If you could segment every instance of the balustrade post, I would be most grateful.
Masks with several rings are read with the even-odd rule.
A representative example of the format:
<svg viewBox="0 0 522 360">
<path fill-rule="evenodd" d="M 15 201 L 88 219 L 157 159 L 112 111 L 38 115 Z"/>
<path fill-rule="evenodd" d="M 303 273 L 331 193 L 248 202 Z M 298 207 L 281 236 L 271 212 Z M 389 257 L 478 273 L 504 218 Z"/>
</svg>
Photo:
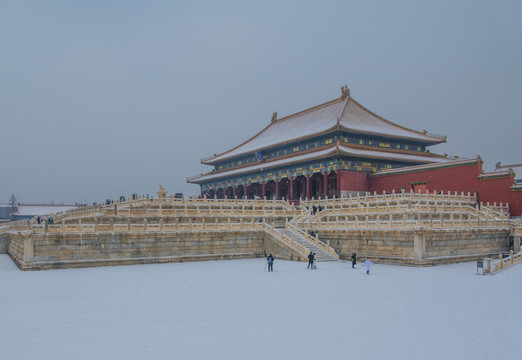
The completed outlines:
<svg viewBox="0 0 522 360">
<path fill-rule="evenodd" d="M 504 265 L 503 267 L 504 263 L 503 265 L 503 259 L 502 254 L 499 254 L 499 268 L 502 269 L 503 269 Z"/>
</svg>

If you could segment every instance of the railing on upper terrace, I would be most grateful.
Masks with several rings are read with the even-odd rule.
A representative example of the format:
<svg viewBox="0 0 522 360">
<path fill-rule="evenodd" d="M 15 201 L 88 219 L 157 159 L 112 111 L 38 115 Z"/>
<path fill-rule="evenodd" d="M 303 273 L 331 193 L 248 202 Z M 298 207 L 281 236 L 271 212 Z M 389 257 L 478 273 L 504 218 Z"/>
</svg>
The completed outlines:
<svg viewBox="0 0 522 360">
<path fill-rule="evenodd" d="M 501 228 L 509 230 L 511 225 L 508 217 L 483 217 L 472 215 L 472 213 L 465 214 L 441 213 L 437 215 L 421 213 L 376 215 L 371 217 L 367 215 L 321 216 L 317 216 L 313 219 L 295 224 L 301 228 L 310 230 L 325 229 L 401 229 L 423 227 L 433 229 L 455 229 L 478 228 Z"/>
<path fill-rule="evenodd" d="M 255 200 L 247 199 L 208 199 L 204 198 L 200 199 L 189 199 L 169 197 L 164 199 L 146 198 L 141 197 L 134 200 L 117 201 L 107 205 L 98 205 L 75 209 L 68 210 L 64 213 L 57 215 L 54 219 L 56 223 L 66 219 L 82 217 L 110 216 L 121 215 L 158 216 L 176 216 L 180 215 L 189 216 L 210 215 L 214 216 L 220 213 L 225 216 L 231 214 L 247 216 L 294 216 L 296 212 L 295 207 L 284 200 L 275 200 L 259 199 Z"/>
<path fill-rule="evenodd" d="M 362 195 L 343 197 L 338 198 L 336 197 L 324 199 L 302 199 L 300 204 L 304 204 L 309 207 L 314 206 L 343 205 L 354 203 L 361 203 L 380 202 L 388 200 L 429 201 L 463 202 L 472 203 L 477 203 L 477 198 L 476 194 L 460 192 L 434 193 L 424 192 L 415 192 L 412 190 L 409 192 L 403 192 L 397 193 L 394 191 L 390 193 L 383 192 L 381 195 L 375 192 L 373 194 L 368 192 Z"/>
<path fill-rule="evenodd" d="M 45 233 L 46 231 L 50 233 L 83 233 L 106 232 L 138 232 L 157 231 L 161 232 L 166 231 L 185 231 L 189 230 L 206 231 L 229 230 L 243 230 L 264 229 L 264 222 L 257 221 L 253 218 L 249 221 L 245 221 L 241 219 L 232 222 L 230 218 L 225 221 L 220 221 L 216 218 L 215 222 L 205 222 L 204 219 L 199 222 L 195 222 L 190 219 L 186 222 L 164 222 L 161 220 L 157 223 L 150 223 L 146 221 L 139 223 L 84 223 L 80 222 L 72 224 L 33 224 L 31 227 L 35 233 Z"/>
</svg>

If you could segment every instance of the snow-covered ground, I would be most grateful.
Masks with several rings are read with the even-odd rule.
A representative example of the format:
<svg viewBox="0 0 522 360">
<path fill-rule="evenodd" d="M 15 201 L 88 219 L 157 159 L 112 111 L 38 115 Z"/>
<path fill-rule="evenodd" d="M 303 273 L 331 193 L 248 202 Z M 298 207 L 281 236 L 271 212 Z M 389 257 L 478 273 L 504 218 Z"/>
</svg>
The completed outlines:
<svg viewBox="0 0 522 360">
<path fill-rule="evenodd" d="M 475 276 L 475 262 L 424 268 L 412 268 L 376 264 L 368 277 L 360 265 L 355 271 L 349 263 L 320 263 L 317 270 L 306 270 L 306 263 L 276 260 L 273 273 L 264 272 L 265 259 L 161 264 L 31 272 L 20 272 L 7 255 L 0 255 L 0 359 L 7 359 L 305 359 L 513 359 L 519 357 L 519 340 L 522 336 L 522 318 L 520 307 L 522 300 L 522 266 L 518 265 L 493 276 Z"/>
</svg>

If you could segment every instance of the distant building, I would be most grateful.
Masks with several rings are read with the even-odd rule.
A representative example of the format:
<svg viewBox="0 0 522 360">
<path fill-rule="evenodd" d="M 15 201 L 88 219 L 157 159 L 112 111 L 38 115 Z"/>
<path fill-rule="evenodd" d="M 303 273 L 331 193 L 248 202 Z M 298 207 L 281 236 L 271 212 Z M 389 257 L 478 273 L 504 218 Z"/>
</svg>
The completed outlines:
<svg viewBox="0 0 522 360">
<path fill-rule="evenodd" d="M 15 212 L 16 212 L 16 204 L 14 207 L 12 204 L 6 203 L 0 203 L 0 223 L 5 222 L 12 221 L 11 214 Z"/>
<path fill-rule="evenodd" d="M 29 204 L 17 203 L 13 206 L 10 204 L 0 203 L 0 222 L 17 221 L 19 220 L 30 219 L 36 216 L 40 216 L 58 213 L 61 212 L 79 207 L 78 205 L 54 204 Z"/>
</svg>

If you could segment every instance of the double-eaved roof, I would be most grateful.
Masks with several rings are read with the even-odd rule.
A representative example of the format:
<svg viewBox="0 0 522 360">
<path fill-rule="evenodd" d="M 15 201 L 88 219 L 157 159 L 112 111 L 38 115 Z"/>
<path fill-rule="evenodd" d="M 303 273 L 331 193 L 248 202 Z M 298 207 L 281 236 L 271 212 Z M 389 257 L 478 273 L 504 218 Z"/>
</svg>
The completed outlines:
<svg viewBox="0 0 522 360">
<path fill-rule="evenodd" d="M 215 165 L 236 158 L 284 145 L 330 133 L 337 130 L 341 130 L 349 133 L 380 137 L 384 139 L 394 139 L 398 142 L 404 141 L 426 146 L 442 143 L 446 141 L 446 137 L 416 131 L 400 126 L 378 116 L 367 109 L 350 97 L 348 88 L 344 87 L 340 98 L 328 102 L 280 119 L 274 117 L 269 125 L 253 137 L 239 145 L 223 153 L 202 160 L 202 164 Z M 220 179 L 231 176 L 236 176 L 255 171 L 265 171 L 302 162 L 314 161 L 320 159 L 325 159 L 335 155 L 342 155 L 357 159 L 377 159 L 407 164 L 428 164 L 450 162 L 449 158 L 428 152 L 399 149 L 348 143 L 337 140 L 336 143 L 280 156 L 253 163 L 248 163 L 230 168 L 216 169 L 206 174 L 187 179 L 191 183 L 203 183 Z"/>
<path fill-rule="evenodd" d="M 252 153 L 276 146 L 327 133 L 339 129 L 352 133 L 357 133 L 412 141 L 427 145 L 439 144 L 446 141 L 446 136 L 438 136 L 416 131 L 400 126 L 382 118 L 367 109 L 350 97 L 348 89 L 343 89 L 343 96 L 334 100 L 283 118 L 274 120 L 267 127 L 250 139 L 226 152 L 202 160 L 203 164 L 211 165 L 230 158 Z"/>
</svg>

